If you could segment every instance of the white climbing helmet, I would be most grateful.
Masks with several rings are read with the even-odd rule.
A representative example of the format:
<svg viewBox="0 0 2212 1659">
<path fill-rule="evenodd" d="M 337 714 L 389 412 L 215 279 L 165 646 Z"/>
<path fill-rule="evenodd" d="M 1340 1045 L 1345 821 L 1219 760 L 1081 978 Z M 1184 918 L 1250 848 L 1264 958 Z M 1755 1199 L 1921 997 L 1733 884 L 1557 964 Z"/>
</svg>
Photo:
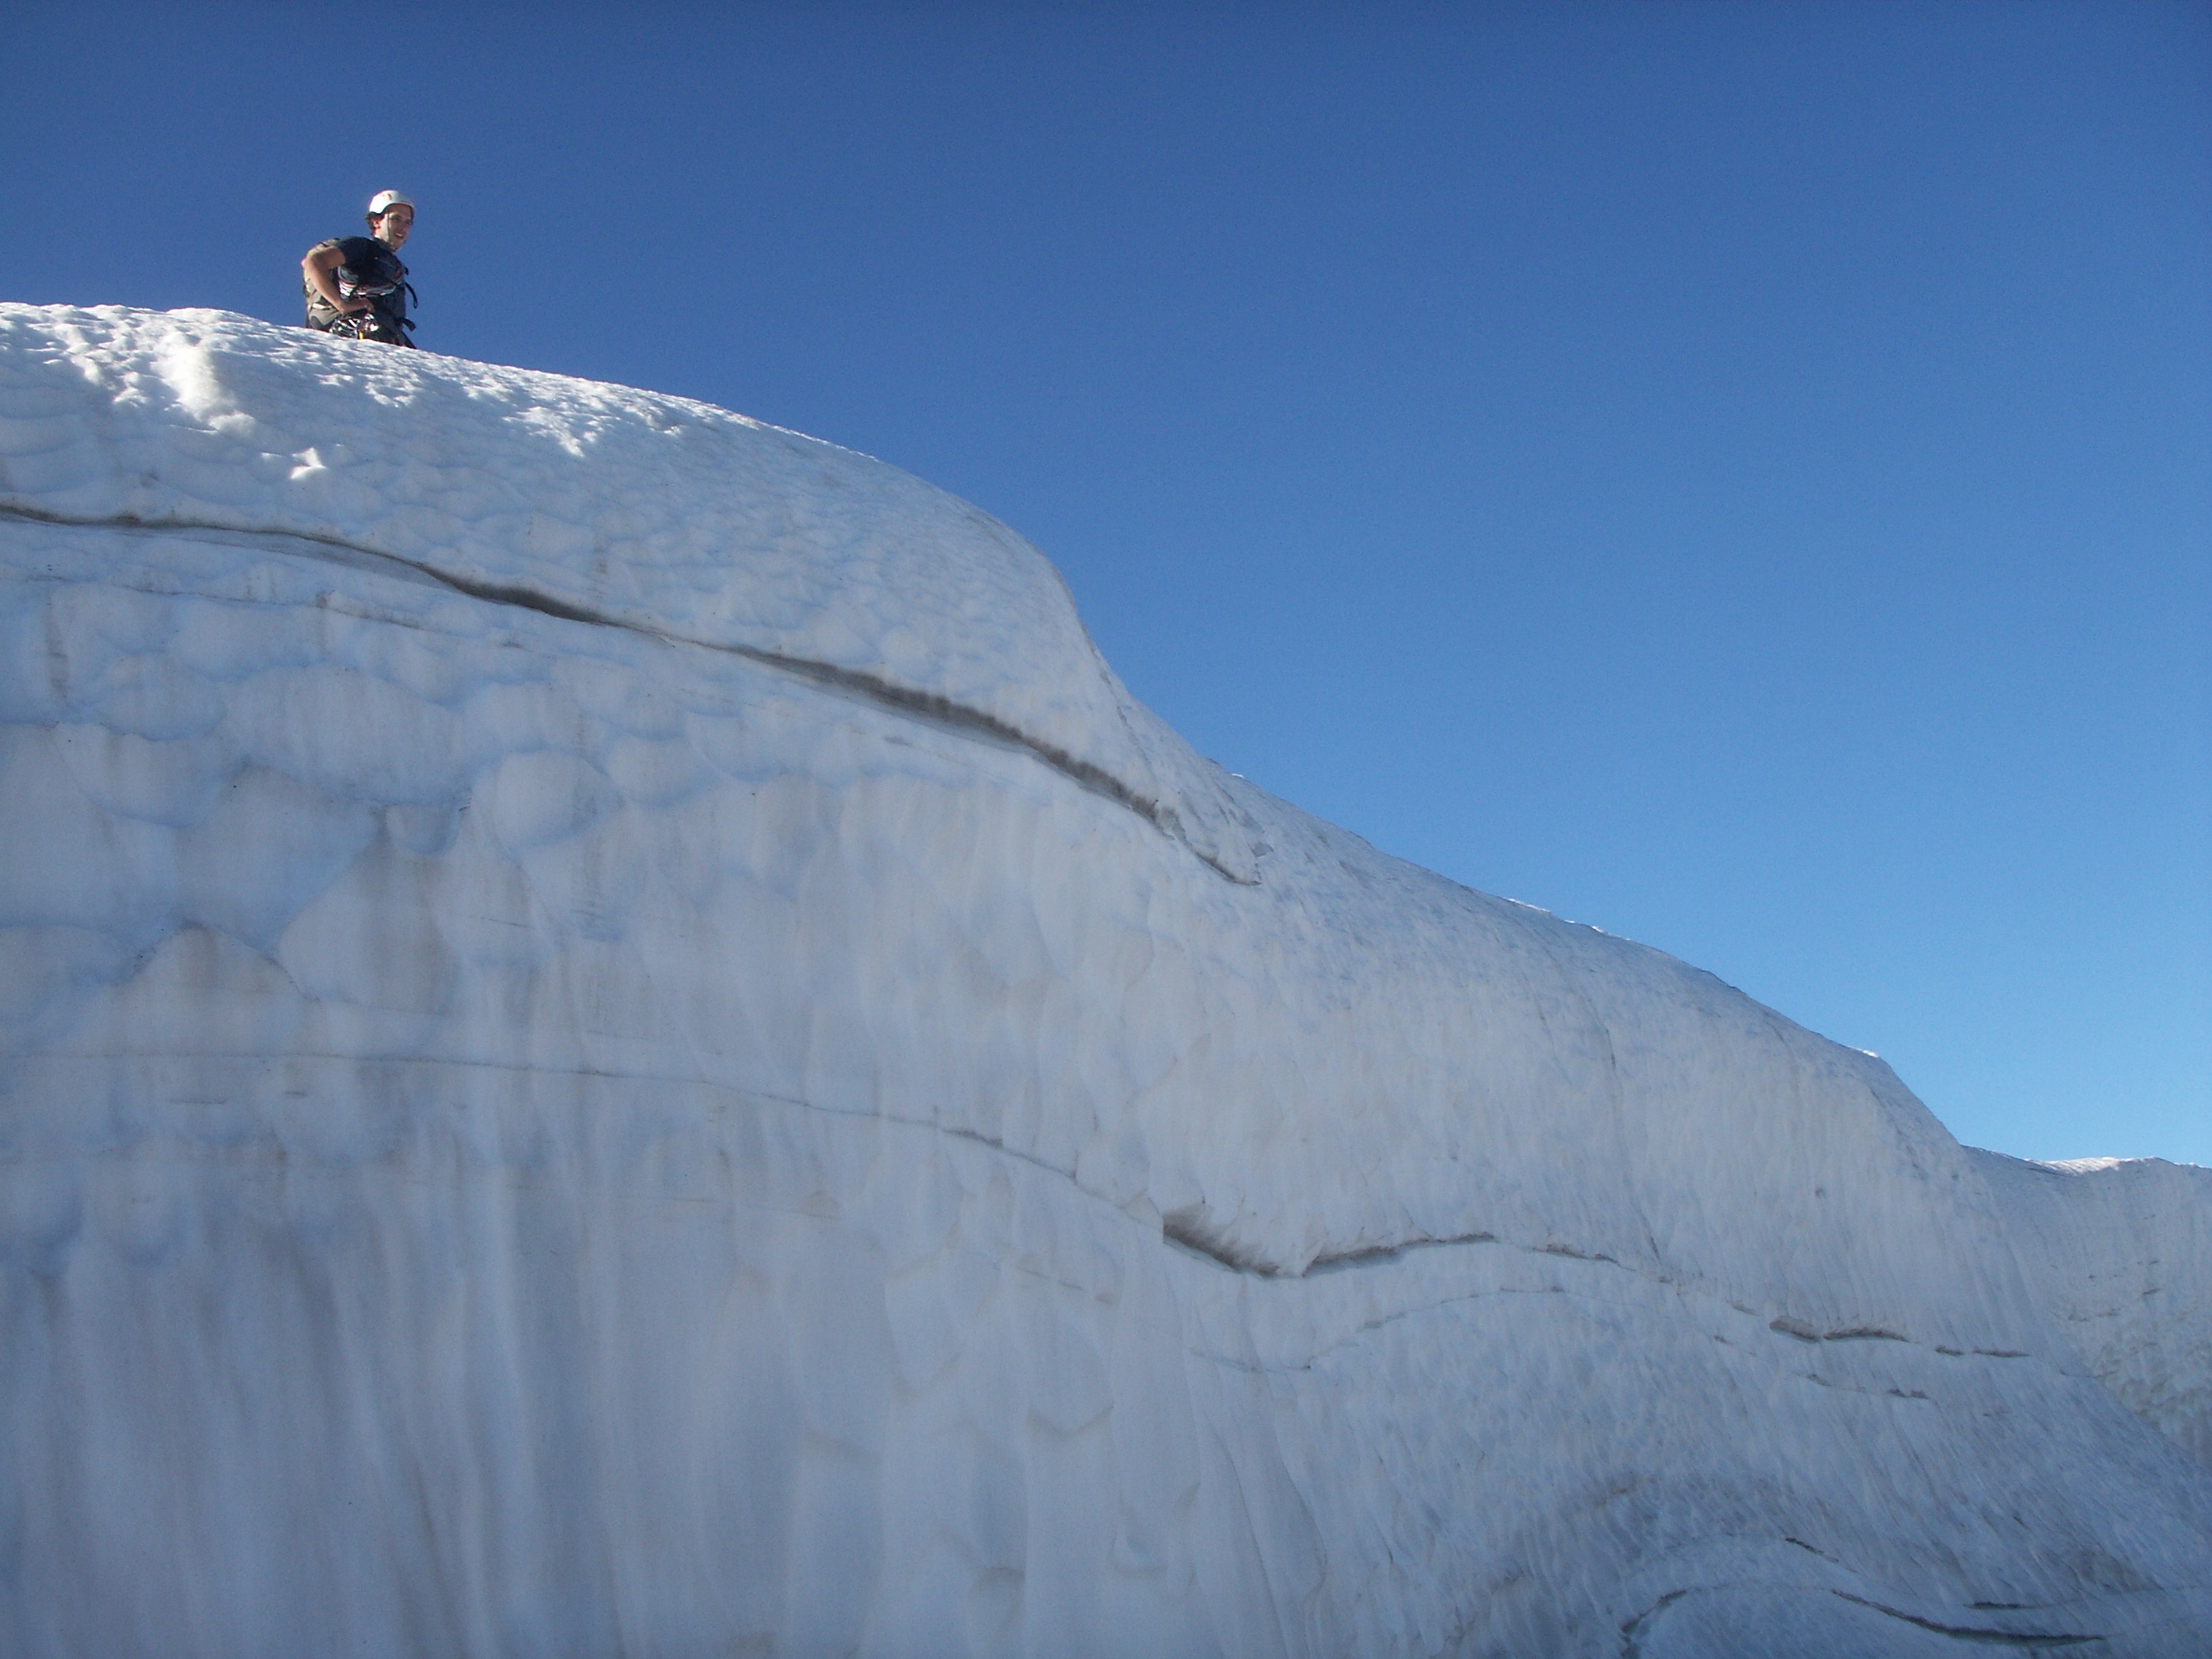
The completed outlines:
<svg viewBox="0 0 2212 1659">
<path fill-rule="evenodd" d="M 390 209 L 395 206 L 407 206 L 412 212 L 416 205 L 410 198 L 396 191 L 385 189 L 373 197 L 368 205 L 368 216 L 372 218 L 380 217 Z"/>
</svg>

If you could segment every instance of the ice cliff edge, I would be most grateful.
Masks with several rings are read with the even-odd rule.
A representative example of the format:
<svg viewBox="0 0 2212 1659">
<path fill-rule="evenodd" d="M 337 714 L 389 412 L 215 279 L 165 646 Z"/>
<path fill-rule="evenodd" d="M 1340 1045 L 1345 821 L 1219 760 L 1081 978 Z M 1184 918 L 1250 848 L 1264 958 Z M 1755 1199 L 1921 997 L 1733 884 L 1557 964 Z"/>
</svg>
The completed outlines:
<svg viewBox="0 0 2212 1659">
<path fill-rule="evenodd" d="M 1821 1040 L 1676 960 L 1410 868 L 1207 766 L 1119 686 L 1045 560 L 994 520 L 876 461 L 683 400 L 306 336 L 218 314 L 0 307 L 0 1648 L 28 1653 L 292 1653 L 343 1637 L 361 1651 L 1170 1654 L 1916 1654 L 1978 1641 L 2180 1654 L 2212 1638 L 2212 1477 L 2186 1456 L 2192 1384 L 2108 1391 L 2112 1366 L 2069 1338 L 2069 1274 L 2100 1245 L 2022 1254 L 2007 1172 L 1961 1150 L 1880 1061 Z"/>
</svg>

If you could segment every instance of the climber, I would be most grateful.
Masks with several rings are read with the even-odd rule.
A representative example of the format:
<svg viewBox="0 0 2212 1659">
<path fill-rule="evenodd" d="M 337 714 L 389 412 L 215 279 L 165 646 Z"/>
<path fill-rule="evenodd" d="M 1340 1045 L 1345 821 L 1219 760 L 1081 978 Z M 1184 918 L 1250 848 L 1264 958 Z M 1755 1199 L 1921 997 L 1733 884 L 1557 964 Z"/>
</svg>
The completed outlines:
<svg viewBox="0 0 2212 1659">
<path fill-rule="evenodd" d="M 410 198 L 387 189 L 372 198 L 366 218 L 371 234 L 328 240 L 311 248 L 301 262 L 307 326 L 337 335 L 412 346 L 406 301 L 414 294 L 397 252 L 410 234 L 416 212 Z"/>
</svg>

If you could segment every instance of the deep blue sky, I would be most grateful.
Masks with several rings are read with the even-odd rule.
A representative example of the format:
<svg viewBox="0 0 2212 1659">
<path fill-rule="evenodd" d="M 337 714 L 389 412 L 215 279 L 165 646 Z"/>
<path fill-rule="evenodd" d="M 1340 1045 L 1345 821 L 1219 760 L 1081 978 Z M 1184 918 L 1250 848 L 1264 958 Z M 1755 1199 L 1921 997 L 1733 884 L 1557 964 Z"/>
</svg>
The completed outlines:
<svg viewBox="0 0 2212 1659">
<path fill-rule="evenodd" d="M 2212 9 L 2203 5 L 1743 3 L 1455 6 L 28 7 L 0 33 L 0 298 L 222 307 L 295 321 L 299 255 L 390 184 L 422 204 L 410 246 L 428 347 L 696 396 L 882 456 L 987 507 L 1052 556 L 1124 678 L 1209 755 L 1395 854 L 1682 955 L 1831 1036 L 1883 1053 L 1962 1139 L 2034 1157 L 2152 1154 L 2212 1164 Z"/>
</svg>

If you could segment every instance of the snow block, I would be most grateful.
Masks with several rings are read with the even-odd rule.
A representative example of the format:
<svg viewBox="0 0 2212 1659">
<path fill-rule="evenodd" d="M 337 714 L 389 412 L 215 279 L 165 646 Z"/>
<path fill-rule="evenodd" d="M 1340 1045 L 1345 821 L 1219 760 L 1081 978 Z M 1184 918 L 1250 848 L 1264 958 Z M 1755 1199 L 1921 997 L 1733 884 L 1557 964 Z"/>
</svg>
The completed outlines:
<svg viewBox="0 0 2212 1659">
<path fill-rule="evenodd" d="M 2163 1656 L 2212 1646 L 2203 1182 L 2031 1169 L 1960 1148 L 1881 1060 L 1826 1042 L 1674 958 L 1418 871 L 1210 766 L 1132 699 L 1098 657 L 1047 561 L 988 516 L 869 459 L 690 402 L 282 330 L 225 314 L 0 307 L 0 1651 L 33 1655 L 1596 1655 L 1948 1653 L 1965 1643 Z"/>
</svg>

